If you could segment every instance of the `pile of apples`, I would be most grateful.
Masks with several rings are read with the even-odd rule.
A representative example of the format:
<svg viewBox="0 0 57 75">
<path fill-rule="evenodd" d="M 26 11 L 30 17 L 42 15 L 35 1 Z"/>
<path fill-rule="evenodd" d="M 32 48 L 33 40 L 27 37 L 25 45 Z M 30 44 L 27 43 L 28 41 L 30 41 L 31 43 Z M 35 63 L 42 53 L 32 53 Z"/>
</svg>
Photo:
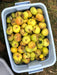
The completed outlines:
<svg viewBox="0 0 57 75">
<path fill-rule="evenodd" d="M 49 52 L 48 48 L 49 44 L 49 39 L 47 37 L 49 33 L 46 22 L 45 21 L 44 15 L 43 14 L 43 10 L 40 8 L 31 7 L 29 10 L 21 11 L 19 11 L 9 14 L 9 17 L 8 15 L 6 20 L 7 24 L 7 28 L 6 31 L 8 38 L 9 43 L 10 45 L 10 49 L 12 53 L 14 62 L 17 64 L 22 64 L 23 63 L 27 64 L 31 61 L 37 60 L 41 61 L 45 60 Z"/>
</svg>

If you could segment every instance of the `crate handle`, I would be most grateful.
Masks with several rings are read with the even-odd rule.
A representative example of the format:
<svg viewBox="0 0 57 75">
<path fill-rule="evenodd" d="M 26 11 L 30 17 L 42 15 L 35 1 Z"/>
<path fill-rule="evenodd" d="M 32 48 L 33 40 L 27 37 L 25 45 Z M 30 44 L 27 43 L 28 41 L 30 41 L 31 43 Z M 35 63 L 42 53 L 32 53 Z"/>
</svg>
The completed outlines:
<svg viewBox="0 0 57 75">
<path fill-rule="evenodd" d="M 42 72 L 43 70 L 43 68 L 39 69 L 36 69 L 34 68 L 41 67 L 43 65 L 39 64 L 35 66 L 29 66 L 29 69 L 33 69 L 33 68 L 36 70 L 29 71 L 28 74 L 34 74 L 32 73 Z"/>
<path fill-rule="evenodd" d="M 42 72 L 43 70 L 44 69 L 39 69 L 37 70 L 29 71 L 28 74 L 34 74 L 32 73 Z"/>
<path fill-rule="evenodd" d="M 25 1 L 23 2 L 19 2 L 15 3 L 15 6 L 19 5 L 30 4 L 30 1 Z"/>
</svg>

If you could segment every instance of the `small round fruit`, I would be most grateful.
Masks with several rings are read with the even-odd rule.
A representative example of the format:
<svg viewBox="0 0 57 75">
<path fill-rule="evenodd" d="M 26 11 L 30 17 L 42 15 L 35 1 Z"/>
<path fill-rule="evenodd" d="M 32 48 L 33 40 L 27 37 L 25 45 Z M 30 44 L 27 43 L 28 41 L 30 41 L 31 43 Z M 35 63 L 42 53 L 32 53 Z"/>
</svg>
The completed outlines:
<svg viewBox="0 0 57 75">
<path fill-rule="evenodd" d="M 43 48 L 43 39 L 41 38 L 39 38 L 37 44 L 37 45 L 39 49 Z"/>
<path fill-rule="evenodd" d="M 32 48 L 31 50 L 27 45 L 25 48 L 25 51 L 31 53 L 32 52 Z"/>
<path fill-rule="evenodd" d="M 36 24 L 36 20 L 34 19 L 29 19 L 27 23 L 29 24 L 27 25 L 30 25 L 35 26 Z"/>
<path fill-rule="evenodd" d="M 20 53 L 24 53 L 24 47 L 23 46 L 19 46 L 18 49 L 19 54 Z"/>
<path fill-rule="evenodd" d="M 11 14 L 12 18 L 15 18 L 15 13 L 13 13 Z"/>
<path fill-rule="evenodd" d="M 44 28 L 41 33 L 43 34 L 41 35 L 48 36 L 49 31 L 48 30 L 47 28 Z"/>
<path fill-rule="evenodd" d="M 11 51 L 12 53 L 16 53 L 17 52 L 17 48 L 13 47 L 11 47 Z"/>
<path fill-rule="evenodd" d="M 37 9 L 35 7 L 31 7 L 30 10 L 33 15 L 36 15 L 37 13 Z"/>
<path fill-rule="evenodd" d="M 44 17 L 42 14 L 38 14 L 37 13 L 36 18 L 38 21 L 42 21 Z"/>
<path fill-rule="evenodd" d="M 22 40 L 20 43 L 21 46 L 26 46 L 26 45 Z"/>
<path fill-rule="evenodd" d="M 32 34 L 34 35 L 31 35 L 31 40 L 35 42 L 37 42 L 38 38 L 36 34 Z"/>
<path fill-rule="evenodd" d="M 24 36 L 22 39 L 23 42 L 27 44 L 30 42 L 30 37 L 28 36 Z"/>
<path fill-rule="evenodd" d="M 9 26 L 6 31 L 7 34 L 10 35 L 11 35 L 13 31 L 12 26 Z"/>
<path fill-rule="evenodd" d="M 32 49 L 35 48 L 36 45 L 35 42 L 32 41 L 28 43 L 28 47 Z"/>
<path fill-rule="evenodd" d="M 32 57 L 30 58 L 35 58 L 35 56 L 36 56 L 34 52 L 32 52 L 30 56 Z"/>
<path fill-rule="evenodd" d="M 28 25 L 25 27 L 25 31 L 28 33 L 31 33 L 33 29 L 34 28 L 30 25 Z"/>
<path fill-rule="evenodd" d="M 37 13 L 42 14 L 43 14 L 43 12 L 41 8 L 38 8 L 37 11 Z"/>
<path fill-rule="evenodd" d="M 43 40 L 43 44 L 45 47 L 49 46 L 49 42 L 48 38 L 46 38 Z"/>
<path fill-rule="evenodd" d="M 26 64 L 28 64 L 30 61 L 30 59 L 22 59 L 22 61 Z"/>
<path fill-rule="evenodd" d="M 27 31 L 26 33 L 24 29 L 21 29 L 20 32 L 22 36 L 27 36 L 28 35 Z"/>
<path fill-rule="evenodd" d="M 20 26 L 16 25 L 14 25 L 13 28 L 13 32 L 18 33 L 20 30 Z"/>
<path fill-rule="evenodd" d="M 8 40 L 11 41 L 13 40 L 13 36 L 15 35 L 12 34 L 8 36 Z"/>
<path fill-rule="evenodd" d="M 44 39 L 44 36 L 40 33 L 38 36 L 38 38 L 40 38 Z"/>
<path fill-rule="evenodd" d="M 7 18 L 6 22 L 9 23 L 11 23 L 12 19 L 12 17 L 10 16 L 8 17 Z"/>
<path fill-rule="evenodd" d="M 44 47 L 43 48 L 43 55 L 46 56 L 49 52 L 48 48 Z"/>
<path fill-rule="evenodd" d="M 37 49 L 35 53 L 37 57 L 38 56 L 41 55 L 41 50 Z"/>
<path fill-rule="evenodd" d="M 16 19 L 12 19 L 11 23 L 12 25 L 16 25 Z"/>
<path fill-rule="evenodd" d="M 27 11 L 29 19 L 31 16 L 32 18 L 32 15 L 30 11 L 28 9 Z"/>
<path fill-rule="evenodd" d="M 35 53 L 33 51 L 31 54 L 30 60 L 31 58 L 31 61 L 35 60 Z"/>
<path fill-rule="evenodd" d="M 21 16 L 22 12 L 19 11 L 15 13 L 15 17 L 17 17 Z"/>
<path fill-rule="evenodd" d="M 39 26 L 35 25 L 37 26 L 34 26 L 33 31 L 35 34 L 39 34 L 40 33 L 40 29 Z"/>
<path fill-rule="evenodd" d="M 18 25 L 22 25 L 23 23 L 23 19 L 21 17 L 17 17 L 16 20 L 16 24 Z"/>
<path fill-rule="evenodd" d="M 29 59 L 30 57 L 30 53 L 24 53 L 23 55 L 23 59 Z"/>
<path fill-rule="evenodd" d="M 14 35 L 14 40 L 18 42 L 21 41 L 21 34 L 17 33 Z"/>
<path fill-rule="evenodd" d="M 22 55 L 19 53 L 14 53 L 13 56 L 14 61 L 17 65 L 18 64 L 20 63 L 22 59 Z"/>
<path fill-rule="evenodd" d="M 46 23 L 44 23 L 40 22 L 39 25 L 40 29 L 42 29 L 46 28 Z"/>
<path fill-rule="evenodd" d="M 11 43 L 12 47 L 18 47 L 19 44 L 17 43 L 19 42 L 13 41 Z"/>
<path fill-rule="evenodd" d="M 29 17 L 28 12 L 24 11 L 26 12 L 23 12 L 23 17 L 24 19 L 28 19 L 28 15 Z"/>
<path fill-rule="evenodd" d="M 28 25 L 25 23 L 23 24 L 22 24 L 21 28 L 24 28 Z"/>
<path fill-rule="evenodd" d="M 39 57 L 40 59 L 44 58 L 44 55 L 42 53 Z"/>
</svg>

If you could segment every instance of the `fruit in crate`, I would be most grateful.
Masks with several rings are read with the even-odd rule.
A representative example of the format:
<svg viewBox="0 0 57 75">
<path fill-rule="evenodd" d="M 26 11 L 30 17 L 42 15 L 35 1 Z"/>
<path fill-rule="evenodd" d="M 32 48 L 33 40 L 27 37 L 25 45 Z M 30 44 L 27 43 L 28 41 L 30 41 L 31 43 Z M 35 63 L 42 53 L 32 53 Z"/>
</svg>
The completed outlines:
<svg viewBox="0 0 57 75">
<path fill-rule="evenodd" d="M 22 59 L 22 55 L 21 54 L 16 52 L 16 53 L 13 54 L 13 58 L 15 63 L 18 64 L 20 63 Z"/>
<path fill-rule="evenodd" d="M 18 47 L 19 43 L 18 45 L 18 42 L 13 40 L 11 43 L 11 46 L 14 47 Z"/>
<path fill-rule="evenodd" d="M 40 22 L 39 25 L 40 29 L 42 29 L 46 28 L 46 23 L 44 23 Z"/>
<path fill-rule="evenodd" d="M 11 41 L 13 40 L 13 36 L 15 35 L 12 34 L 8 36 L 8 40 Z"/>
<path fill-rule="evenodd" d="M 37 13 L 42 14 L 43 14 L 43 12 L 41 8 L 38 8 L 37 11 Z"/>
<path fill-rule="evenodd" d="M 26 65 L 27 64 L 30 62 L 30 59 L 22 59 L 22 63 L 23 61 Z"/>
<path fill-rule="evenodd" d="M 35 27 L 34 25 L 33 31 L 35 34 L 39 34 L 40 33 L 40 29 L 38 25 L 36 25 Z"/>
<path fill-rule="evenodd" d="M 36 34 L 32 34 L 31 36 L 31 40 L 35 42 L 39 39 L 38 38 Z"/>
<path fill-rule="evenodd" d="M 28 15 L 29 16 L 27 11 L 25 11 L 24 13 L 23 11 L 22 18 L 24 19 L 28 19 Z"/>
<path fill-rule="evenodd" d="M 28 33 L 31 33 L 33 29 L 34 28 L 30 25 L 28 25 L 25 27 L 25 31 Z"/>
<path fill-rule="evenodd" d="M 41 38 L 39 38 L 37 42 L 37 46 L 39 49 L 43 48 L 43 39 Z"/>
<path fill-rule="evenodd" d="M 22 24 L 21 28 L 24 28 L 28 25 L 25 23 L 23 24 Z"/>
<path fill-rule="evenodd" d="M 32 49 L 27 46 L 25 47 L 25 51 L 31 53 L 32 51 Z"/>
<path fill-rule="evenodd" d="M 26 45 L 22 40 L 20 43 L 21 46 L 26 46 Z"/>
<path fill-rule="evenodd" d="M 19 46 L 18 49 L 19 54 L 20 53 L 24 53 L 24 47 L 23 46 Z"/>
<path fill-rule="evenodd" d="M 49 41 L 46 37 L 43 41 L 43 45 L 46 47 L 49 46 Z"/>
<path fill-rule="evenodd" d="M 33 15 L 36 15 L 37 13 L 37 9 L 35 7 L 31 7 L 30 10 Z"/>
<path fill-rule="evenodd" d="M 43 47 L 43 55 L 46 56 L 49 52 L 48 48 L 47 47 Z"/>
<path fill-rule="evenodd" d="M 32 52 L 31 55 L 30 60 L 31 58 L 31 61 L 35 60 L 35 56 L 36 56 L 34 52 Z"/>
<path fill-rule="evenodd" d="M 6 31 L 7 34 L 10 35 L 13 33 L 13 30 L 12 26 L 9 26 Z"/>
<path fill-rule="evenodd" d="M 6 22 L 9 23 L 11 23 L 12 19 L 12 17 L 10 16 L 8 17 L 7 18 Z"/>
<path fill-rule="evenodd" d="M 16 53 L 17 52 L 17 48 L 13 47 L 11 47 L 11 51 L 12 53 Z"/>
<path fill-rule="evenodd" d="M 24 36 L 22 39 L 23 42 L 27 44 L 30 42 L 30 36 Z"/>
<path fill-rule="evenodd" d="M 38 33 L 38 38 L 40 38 L 44 39 L 44 36 L 40 33 L 39 35 Z"/>
<path fill-rule="evenodd" d="M 28 47 L 32 49 L 35 48 L 36 45 L 35 42 L 32 41 L 28 43 Z"/>
<path fill-rule="evenodd" d="M 21 34 L 17 33 L 14 35 L 14 40 L 18 42 L 21 41 Z"/>
<path fill-rule="evenodd" d="M 37 49 L 35 53 L 36 57 L 35 57 L 38 61 L 39 59 L 40 54 L 41 56 L 41 50 Z"/>
<path fill-rule="evenodd" d="M 20 17 L 16 17 L 16 24 L 18 25 L 22 25 L 23 23 L 23 19 L 19 16 Z"/>
<path fill-rule="evenodd" d="M 17 17 L 21 16 L 22 12 L 16 12 L 15 15 L 15 17 Z"/>
<path fill-rule="evenodd" d="M 30 61 L 38 60 L 41 61 L 45 61 L 43 60 L 47 59 L 49 52 L 49 46 L 50 42 L 48 38 L 49 38 L 48 35 L 49 33 L 47 24 L 44 14 L 43 10 L 41 8 L 31 7 L 31 8 L 27 10 L 21 11 L 11 12 L 13 13 L 9 14 L 9 17 L 7 14 L 6 23 L 7 21 L 7 26 L 6 30 L 7 36 L 9 42 L 10 48 L 11 54 L 12 52 L 13 59 L 16 65 L 17 64 L 21 64 L 25 63 L 26 64 L 30 63 Z"/>
<path fill-rule="evenodd" d="M 13 13 L 11 14 L 12 18 L 15 18 L 15 13 Z"/>
<path fill-rule="evenodd" d="M 24 29 L 21 29 L 20 32 L 22 36 L 27 36 L 28 35 L 27 31 L 26 33 Z"/>
<path fill-rule="evenodd" d="M 30 53 L 24 53 L 23 55 L 23 59 L 29 59 L 30 57 Z"/>
<path fill-rule="evenodd" d="M 18 33 L 20 30 L 20 26 L 16 25 L 13 26 L 13 31 L 14 33 Z"/>
<path fill-rule="evenodd" d="M 40 54 L 39 58 L 42 59 L 44 58 L 44 55 L 42 54 Z"/>
<path fill-rule="evenodd" d="M 44 28 L 41 33 L 43 34 L 41 35 L 48 36 L 48 32 L 49 33 L 47 28 Z"/>
<path fill-rule="evenodd" d="M 30 25 L 35 26 L 36 24 L 36 20 L 34 19 L 29 19 L 27 23 L 29 24 L 27 25 Z"/>
<path fill-rule="evenodd" d="M 16 18 L 12 19 L 11 23 L 12 25 L 16 25 L 16 19 L 14 19 Z"/>
<path fill-rule="evenodd" d="M 44 17 L 42 14 L 36 14 L 36 17 L 37 21 L 42 21 Z"/>
<path fill-rule="evenodd" d="M 32 13 L 28 10 L 27 9 L 28 17 L 28 18 L 32 17 Z"/>
</svg>

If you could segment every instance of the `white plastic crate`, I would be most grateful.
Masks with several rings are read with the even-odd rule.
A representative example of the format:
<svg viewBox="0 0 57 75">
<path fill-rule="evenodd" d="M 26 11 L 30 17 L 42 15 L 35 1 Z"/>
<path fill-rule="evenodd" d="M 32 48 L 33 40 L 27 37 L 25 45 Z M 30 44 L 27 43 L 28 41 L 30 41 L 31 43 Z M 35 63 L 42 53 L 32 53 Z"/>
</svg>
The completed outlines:
<svg viewBox="0 0 57 75">
<path fill-rule="evenodd" d="M 42 71 L 42 69 L 50 66 L 54 65 L 56 61 L 56 55 L 54 42 L 52 33 L 51 26 L 48 14 L 46 6 L 42 3 L 30 3 L 30 1 L 24 1 L 26 2 L 15 3 L 16 6 L 11 7 L 7 8 L 5 8 L 2 12 L 1 16 L 2 18 L 2 22 L 4 33 L 5 40 L 8 54 L 9 55 L 9 59 L 11 64 L 12 69 L 17 73 L 27 72 L 32 73 L 33 73 L 37 71 L 40 72 L 38 71 Z M 39 61 L 35 60 L 36 61 L 31 62 L 27 65 L 16 65 L 13 60 L 12 57 L 11 50 L 10 52 L 10 47 L 9 43 L 7 39 L 6 29 L 7 27 L 6 20 L 6 16 L 10 13 L 17 11 L 20 11 L 28 9 L 33 6 L 39 8 L 39 7 L 43 10 L 45 19 L 46 19 L 47 26 L 49 31 L 49 33 L 48 37 L 50 41 L 49 50 L 49 55 L 47 59 L 43 61 Z"/>
</svg>

